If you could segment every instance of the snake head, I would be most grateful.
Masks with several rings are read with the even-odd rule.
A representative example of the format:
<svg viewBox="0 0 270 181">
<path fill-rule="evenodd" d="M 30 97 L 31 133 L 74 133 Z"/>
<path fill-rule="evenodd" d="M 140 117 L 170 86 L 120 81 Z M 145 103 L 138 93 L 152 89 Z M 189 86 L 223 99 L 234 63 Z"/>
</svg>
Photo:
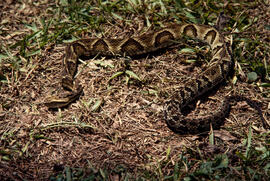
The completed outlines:
<svg viewBox="0 0 270 181">
<path fill-rule="evenodd" d="M 164 117 L 169 128 L 173 131 L 181 134 L 185 134 L 185 133 L 189 132 L 188 129 L 186 122 L 183 115 L 181 111 L 180 104 L 181 106 L 180 102 L 179 102 L 175 100 L 170 100 L 165 102 L 164 111 Z"/>
<path fill-rule="evenodd" d="M 222 107 L 217 114 L 211 113 L 210 114 L 210 115 L 197 118 L 188 118 L 184 115 L 182 114 L 180 105 L 181 105 L 179 101 L 174 100 L 170 100 L 165 103 L 164 110 L 164 116 L 167 124 L 170 129 L 175 132 L 184 135 L 189 134 L 193 134 L 202 133 L 210 130 L 210 125 L 211 123 L 214 129 L 218 129 L 223 123 L 224 119 L 222 119 L 227 112 L 228 108 L 224 102 Z"/>
</svg>

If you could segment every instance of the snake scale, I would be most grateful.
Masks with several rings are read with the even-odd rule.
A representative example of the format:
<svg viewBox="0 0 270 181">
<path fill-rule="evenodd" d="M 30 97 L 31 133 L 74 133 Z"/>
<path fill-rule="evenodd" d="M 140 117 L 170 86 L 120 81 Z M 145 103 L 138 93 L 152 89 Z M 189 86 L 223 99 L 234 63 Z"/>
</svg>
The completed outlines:
<svg viewBox="0 0 270 181">
<path fill-rule="evenodd" d="M 199 133 L 210 129 L 210 123 L 215 129 L 222 125 L 225 116 L 229 113 L 230 107 L 230 102 L 234 100 L 239 101 L 245 101 L 257 110 L 262 118 L 262 113 L 258 106 L 254 105 L 250 100 L 240 96 L 231 96 L 225 97 L 221 107 L 215 111 L 211 111 L 208 116 L 191 119 L 186 118 L 182 113 L 182 109 L 191 103 L 195 99 L 225 80 L 233 66 L 230 43 L 226 42 L 225 38 L 218 30 L 211 26 L 194 24 L 174 24 L 155 32 L 147 33 L 137 37 L 131 37 L 120 39 L 99 38 L 85 39 L 78 40 L 69 44 L 66 48 L 66 53 L 63 59 L 63 66 L 64 68 L 62 82 L 62 86 L 67 89 L 72 93 L 62 98 L 58 97 L 48 97 L 45 105 L 51 108 L 59 108 L 64 107 L 79 98 L 83 88 L 78 83 L 73 81 L 75 74 L 77 70 L 78 58 L 84 56 L 96 56 L 94 55 L 107 56 L 121 55 L 124 56 L 136 56 L 150 53 L 170 46 L 174 44 L 185 36 L 200 40 L 206 43 L 211 47 L 212 55 L 208 68 L 204 71 L 185 82 L 183 87 L 176 90 L 169 100 L 165 102 L 164 111 L 164 117 L 169 128 L 174 131 L 182 134 Z"/>
</svg>

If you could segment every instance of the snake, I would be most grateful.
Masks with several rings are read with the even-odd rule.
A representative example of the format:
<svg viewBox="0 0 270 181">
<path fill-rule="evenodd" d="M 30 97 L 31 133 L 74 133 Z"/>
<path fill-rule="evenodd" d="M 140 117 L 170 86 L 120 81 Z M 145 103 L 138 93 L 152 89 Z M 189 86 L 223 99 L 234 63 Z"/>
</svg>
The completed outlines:
<svg viewBox="0 0 270 181">
<path fill-rule="evenodd" d="M 189 104 L 200 96 L 211 90 L 220 83 L 225 81 L 233 67 L 232 48 L 229 41 L 214 27 L 208 25 L 184 23 L 182 24 L 173 24 L 159 30 L 145 33 L 136 37 L 118 38 L 97 38 L 79 39 L 67 45 L 65 51 L 65 55 L 62 62 L 63 68 L 62 82 L 62 87 L 70 91 L 70 94 L 63 97 L 49 96 L 46 100 L 45 105 L 50 108 L 61 108 L 67 106 L 79 98 L 83 91 L 82 86 L 76 81 L 74 81 L 74 77 L 77 71 L 79 57 L 104 56 L 114 56 L 118 55 L 131 57 L 148 54 L 171 46 L 182 40 L 186 37 L 199 40 L 209 45 L 211 50 L 211 59 L 206 69 L 182 84 L 184 85 L 176 89 L 164 105 L 164 118 L 169 128 L 173 131 L 182 134 L 187 134 L 200 133 L 209 130 L 211 125 L 213 129 L 218 129 L 223 123 L 225 118 L 229 112 L 231 106 L 230 102 L 235 101 L 246 101 L 250 106 L 255 108 L 263 119 L 261 111 L 259 107 L 247 98 L 238 95 L 226 96 L 219 108 L 211 112 L 206 116 L 195 118 L 187 118 L 182 112 Z"/>
</svg>

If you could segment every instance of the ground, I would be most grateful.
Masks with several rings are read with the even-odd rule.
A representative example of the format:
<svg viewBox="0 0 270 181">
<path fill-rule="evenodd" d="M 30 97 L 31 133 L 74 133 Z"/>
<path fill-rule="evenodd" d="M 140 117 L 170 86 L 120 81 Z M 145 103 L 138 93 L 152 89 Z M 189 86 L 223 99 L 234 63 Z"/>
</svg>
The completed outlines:
<svg viewBox="0 0 270 181">
<path fill-rule="evenodd" d="M 268 180 L 270 176 L 270 168 L 269 131 L 266 127 L 270 120 L 270 84 L 269 80 L 270 48 L 270 1 L 217 2 L 139 1 L 95 1 L 91 2 L 81 1 L 61 1 L 7 0 L 0 3 L 0 81 L 0 136 L 0 177 L 4 180 L 63 180 L 67 179 L 80 180 L 86 179 L 107 180 L 141 179 L 152 180 L 214 179 Z M 64 109 L 50 110 L 43 104 L 48 96 L 64 91 L 61 85 L 62 59 L 65 53 L 66 44 L 75 39 L 94 37 L 110 37 L 115 38 L 139 35 L 179 21 L 214 25 L 222 8 L 229 21 L 222 32 L 231 39 L 235 64 L 234 71 L 228 80 L 194 102 L 190 107 L 188 117 L 195 118 L 215 110 L 226 95 L 239 94 L 259 103 L 265 122 L 261 120 L 257 112 L 243 101 L 233 106 L 221 129 L 194 135 L 180 135 L 171 131 L 166 125 L 163 115 L 163 106 L 176 87 L 203 70 L 207 65 L 206 59 L 209 48 L 193 40 L 188 40 L 193 46 L 182 44 L 157 53 L 134 59 L 127 57 L 94 57 L 90 60 L 81 60 L 76 77 L 83 87 L 83 95 L 76 101 Z M 183 46 L 187 47 L 191 54 L 183 54 Z"/>
</svg>

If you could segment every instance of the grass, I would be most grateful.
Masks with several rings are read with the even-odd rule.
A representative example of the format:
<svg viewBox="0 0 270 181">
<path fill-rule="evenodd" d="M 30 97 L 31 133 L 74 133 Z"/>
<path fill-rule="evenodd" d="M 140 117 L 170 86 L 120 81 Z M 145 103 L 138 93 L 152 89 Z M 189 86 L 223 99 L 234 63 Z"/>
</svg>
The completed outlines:
<svg viewBox="0 0 270 181">
<path fill-rule="evenodd" d="M 236 92 L 261 102 L 265 118 L 269 121 L 269 113 L 270 85 L 269 81 L 270 62 L 270 48 L 269 41 L 270 29 L 269 14 L 267 14 L 268 1 L 258 0 L 252 2 L 246 1 L 180 1 L 174 0 L 159 1 L 123 0 L 111 1 L 82 1 L 69 0 L 51 1 L 47 2 L 34 2 L 18 1 L 10 5 L 3 2 L 0 5 L 3 9 L 0 21 L 0 134 L 0 177 L 16 180 L 30 180 L 34 179 L 47 180 L 229 180 L 268 180 L 270 176 L 270 167 L 269 130 L 264 129 L 254 111 L 244 104 L 234 106 L 231 114 L 226 120 L 225 126 L 208 134 L 200 135 L 179 136 L 168 129 L 163 121 L 162 106 L 168 96 L 178 84 L 190 76 L 190 69 L 194 69 L 195 73 L 201 69 L 194 68 L 194 61 L 181 61 L 186 57 L 176 54 L 187 50 L 168 50 L 161 56 L 146 57 L 131 61 L 125 57 L 102 60 L 96 58 L 92 61 L 81 63 L 77 76 L 84 87 L 85 95 L 67 109 L 54 111 L 50 111 L 41 104 L 44 98 L 60 88 L 61 58 L 64 52 L 65 44 L 81 38 L 94 37 L 121 37 L 141 34 L 147 31 L 164 27 L 167 23 L 186 22 L 206 24 L 214 26 L 219 13 L 223 12 L 230 18 L 223 32 L 233 38 L 233 55 L 235 63 L 235 75 L 232 79 L 233 84 L 229 83 L 208 100 L 203 100 L 198 106 L 202 113 L 206 113 L 225 95 Z M 194 43 L 196 55 L 202 52 Z"/>
</svg>

